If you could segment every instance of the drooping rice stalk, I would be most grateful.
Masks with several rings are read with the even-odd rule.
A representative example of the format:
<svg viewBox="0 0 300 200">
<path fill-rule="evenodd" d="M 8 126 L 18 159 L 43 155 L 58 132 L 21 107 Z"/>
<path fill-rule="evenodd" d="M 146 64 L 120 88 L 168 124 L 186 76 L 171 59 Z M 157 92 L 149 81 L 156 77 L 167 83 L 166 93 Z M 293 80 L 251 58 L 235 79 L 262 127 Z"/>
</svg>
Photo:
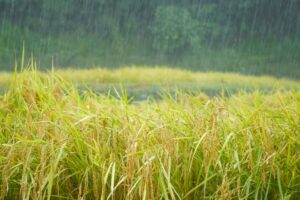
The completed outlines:
<svg viewBox="0 0 300 200">
<path fill-rule="evenodd" d="M 229 97 L 221 96 L 210 98 L 203 94 L 195 95 L 179 92 L 174 95 L 163 95 L 160 101 L 145 101 L 134 105 L 129 102 L 124 91 L 117 97 L 106 95 L 97 95 L 90 91 L 79 93 L 72 85 L 53 73 L 41 74 L 33 70 L 28 70 L 14 76 L 9 90 L 0 98 L 0 199 L 7 199 L 217 199 L 297 199 L 300 195 L 300 158 L 300 92 L 277 92 L 267 95 L 256 92 L 250 94 L 240 93 Z"/>
</svg>

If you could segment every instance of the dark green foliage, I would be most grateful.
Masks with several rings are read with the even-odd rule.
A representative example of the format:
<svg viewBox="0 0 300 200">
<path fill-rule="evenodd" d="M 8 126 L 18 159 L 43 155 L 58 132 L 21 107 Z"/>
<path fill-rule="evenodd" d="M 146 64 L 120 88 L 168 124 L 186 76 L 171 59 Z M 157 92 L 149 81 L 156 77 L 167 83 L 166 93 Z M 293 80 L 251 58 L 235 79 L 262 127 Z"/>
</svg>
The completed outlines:
<svg viewBox="0 0 300 200">
<path fill-rule="evenodd" d="M 153 29 L 154 41 L 153 45 L 155 49 L 161 50 L 170 54 L 173 53 L 177 53 L 182 51 L 182 49 L 191 46 L 198 38 L 197 23 L 191 16 L 191 15 L 187 9 L 173 6 L 164 6 L 162 7 L 158 7 L 156 11 L 154 24 Z"/>
<path fill-rule="evenodd" d="M 24 41 L 27 50 L 43 61 L 50 65 L 52 59 L 59 66 L 75 65 L 79 66 L 98 65 L 116 66 L 125 64 L 163 64 L 189 66 L 196 69 L 227 70 L 255 73 L 271 73 L 280 76 L 284 67 L 289 71 L 284 73 L 298 77 L 300 58 L 299 59 L 300 13 L 300 1 L 296 0 L 191 0 L 184 1 L 172 0 L 79 0 L 0 0 L 0 45 L 1 49 L 0 60 L 0 68 L 13 69 L 13 62 L 18 58 Z M 232 57 L 239 58 L 236 62 Z"/>
<path fill-rule="evenodd" d="M 205 24 L 216 24 L 223 28 L 219 35 L 224 35 L 241 38 L 247 36 L 268 37 L 282 37 L 288 35 L 294 35 L 299 33 L 300 15 L 299 17 L 300 2 L 296 0 L 229 0 L 225 1 L 219 0 L 202 0 L 198 1 L 192 0 L 187 1 L 165 0 L 156 0 L 150 1 L 142 0 L 127 0 L 123 1 L 111 0 L 66 0 L 62 1 L 58 0 L 21 0 L 17 1 L 5 0 L 0 0 L 0 6 L 1 20 L 7 20 L 24 27 L 29 26 L 33 29 L 37 29 L 41 31 L 45 30 L 49 31 L 49 25 L 53 32 L 65 31 L 65 29 L 76 30 L 74 29 L 82 28 L 88 31 L 102 31 L 107 21 L 115 20 L 119 30 L 126 31 L 130 30 L 136 33 L 143 33 L 147 34 L 145 30 L 150 26 L 155 19 L 155 13 L 157 9 L 170 6 L 174 8 L 186 9 L 191 13 L 191 17 Z M 177 17 L 185 15 L 178 10 Z M 212 29 L 220 29 L 216 27 Z"/>
</svg>

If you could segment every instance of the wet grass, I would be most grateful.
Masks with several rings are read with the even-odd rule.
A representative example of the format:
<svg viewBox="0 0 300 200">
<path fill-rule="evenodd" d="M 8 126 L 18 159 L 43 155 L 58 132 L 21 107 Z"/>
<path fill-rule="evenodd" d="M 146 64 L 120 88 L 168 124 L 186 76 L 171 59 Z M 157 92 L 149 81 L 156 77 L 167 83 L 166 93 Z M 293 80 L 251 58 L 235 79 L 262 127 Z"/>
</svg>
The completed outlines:
<svg viewBox="0 0 300 200">
<path fill-rule="evenodd" d="M 73 72 L 60 72 L 43 74 L 30 70 L 17 74 L 8 76 L 10 86 L 0 98 L 0 199 L 7 199 L 297 199 L 300 194 L 300 94 L 296 82 L 281 80 L 257 78 L 252 83 L 266 85 L 271 80 L 294 87 L 294 91 L 275 89 L 267 95 L 258 91 L 249 93 L 240 92 L 230 96 L 221 95 L 210 97 L 202 93 L 191 95 L 185 92 L 176 91 L 171 95 L 167 92 L 162 95 L 160 101 L 149 99 L 132 105 L 125 91 L 116 91 L 117 96 L 96 94 L 91 90 L 79 91 L 73 84 L 90 80 L 95 83 L 94 72 L 89 70 L 89 77 L 81 71 Z M 160 73 L 155 76 L 150 69 L 148 74 L 137 74 L 130 76 L 123 71 L 115 72 L 110 75 L 137 83 L 156 83 L 160 76 L 169 77 L 160 81 L 178 81 L 179 76 L 189 80 L 200 75 L 185 71 L 172 76 Z M 247 85 L 249 80 L 242 81 L 238 75 L 221 76 L 225 81 Z M 209 73 L 202 76 L 210 85 Z M 202 79 L 196 79 L 195 83 L 202 83 Z M 108 80 L 113 82 L 118 78 Z"/>
<path fill-rule="evenodd" d="M 55 74 L 70 82 L 81 91 L 82 91 L 88 88 L 99 94 L 106 94 L 110 91 L 111 94 L 116 96 L 115 89 L 120 90 L 125 89 L 129 97 L 138 100 L 146 100 L 149 96 L 159 98 L 159 94 L 167 90 L 173 92 L 177 89 L 191 93 L 196 93 L 203 92 L 210 96 L 215 96 L 221 93 L 228 95 L 234 94 L 240 91 L 245 91 L 249 92 L 258 91 L 265 93 L 271 93 L 279 90 L 300 91 L 300 82 L 287 79 L 279 79 L 269 76 L 247 76 L 238 74 L 230 73 L 204 72 L 195 72 L 179 69 L 174 69 L 163 67 L 156 67 L 152 68 L 148 67 L 140 67 L 132 66 L 113 70 L 102 68 L 97 68 L 85 70 L 76 70 L 72 69 L 60 70 L 55 70 Z M 5 90 L 14 78 L 12 73 L 4 73 L 0 73 L 0 92 Z M 47 73 L 43 72 L 39 72 L 39 76 L 47 76 Z"/>
</svg>

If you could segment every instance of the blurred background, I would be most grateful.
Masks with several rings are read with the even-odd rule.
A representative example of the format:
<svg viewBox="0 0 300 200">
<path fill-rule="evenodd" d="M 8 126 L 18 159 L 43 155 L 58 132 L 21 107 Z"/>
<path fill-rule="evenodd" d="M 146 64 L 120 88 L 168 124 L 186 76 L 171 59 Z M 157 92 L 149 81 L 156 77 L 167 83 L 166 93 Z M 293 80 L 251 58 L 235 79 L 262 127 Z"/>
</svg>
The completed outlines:
<svg viewBox="0 0 300 200">
<path fill-rule="evenodd" d="M 33 55 L 37 60 L 37 64 L 40 69 L 49 69 L 53 65 L 60 68 L 71 67 L 80 68 L 100 66 L 112 68 L 129 65 L 145 65 L 149 66 L 160 65 L 184 68 L 199 71 L 210 71 L 237 72 L 245 74 L 262 74 L 299 79 L 300 75 L 300 0 L 294 0 L 165 0 L 40 0 L 0 0 L 0 70 L 13 70 L 15 63 L 20 60 L 24 44 L 27 60 Z"/>
</svg>

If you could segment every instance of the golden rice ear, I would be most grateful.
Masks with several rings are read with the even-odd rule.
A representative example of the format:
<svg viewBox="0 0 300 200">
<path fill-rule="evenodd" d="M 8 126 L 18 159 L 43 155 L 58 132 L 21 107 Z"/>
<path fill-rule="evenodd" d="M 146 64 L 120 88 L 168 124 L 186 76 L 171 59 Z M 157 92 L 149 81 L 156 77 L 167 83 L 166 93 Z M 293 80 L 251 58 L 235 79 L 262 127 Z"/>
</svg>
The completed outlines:
<svg viewBox="0 0 300 200">
<path fill-rule="evenodd" d="M 22 92 L 22 95 L 26 103 L 30 105 L 37 105 L 40 101 L 40 97 L 37 91 L 34 90 L 34 89 L 29 86 L 28 86 L 24 88 Z"/>
<path fill-rule="evenodd" d="M 200 94 L 196 96 L 197 99 L 202 102 L 207 102 L 205 101 L 209 100 L 209 96 L 204 93 L 200 93 Z"/>
<path fill-rule="evenodd" d="M 61 100 L 61 99 L 63 96 L 63 90 L 60 86 L 59 84 L 56 84 L 53 91 L 53 94 L 56 99 L 57 100 Z"/>
</svg>

